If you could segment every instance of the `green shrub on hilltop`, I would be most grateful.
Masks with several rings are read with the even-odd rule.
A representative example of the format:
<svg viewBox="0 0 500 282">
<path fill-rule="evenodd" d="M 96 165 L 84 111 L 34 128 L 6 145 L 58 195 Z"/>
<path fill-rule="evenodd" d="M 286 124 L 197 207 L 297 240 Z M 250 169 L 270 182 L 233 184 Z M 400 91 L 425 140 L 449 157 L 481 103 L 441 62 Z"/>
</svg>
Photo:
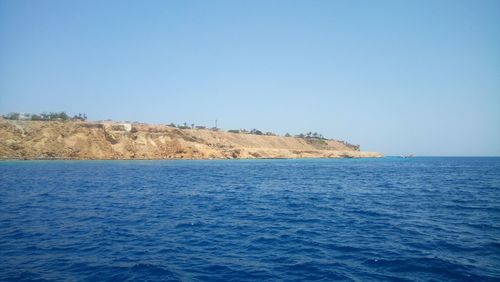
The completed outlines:
<svg viewBox="0 0 500 282">
<path fill-rule="evenodd" d="M 9 114 L 3 115 L 3 118 L 11 120 L 22 120 L 43 121 L 53 121 L 60 120 L 64 121 L 71 120 L 79 120 L 84 121 L 88 119 L 85 113 L 80 113 L 71 117 L 65 112 L 61 111 L 62 112 L 52 112 L 48 113 L 44 112 L 40 114 L 30 114 L 14 112 Z"/>
<path fill-rule="evenodd" d="M 72 119 L 73 120 L 79 120 L 83 121 L 87 120 L 87 117 L 85 113 L 79 113 L 78 115 L 74 115 Z"/>
<path fill-rule="evenodd" d="M 19 113 L 9 113 L 5 115 L 3 115 L 4 120 L 5 119 L 12 120 L 18 120 L 20 115 Z"/>
<path fill-rule="evenodd" d="M 41 116 L 36 114 L 32 114 L 30 119 L 34 121 L 39 121 L 43 120 Z"/>
<path fill-rule="evenodd" d="M 259 130 L 255 129 L 252 129 L 250 132 L 250 134 L 261 135 L 263 135 L 263 132 Z"/>
</svg>

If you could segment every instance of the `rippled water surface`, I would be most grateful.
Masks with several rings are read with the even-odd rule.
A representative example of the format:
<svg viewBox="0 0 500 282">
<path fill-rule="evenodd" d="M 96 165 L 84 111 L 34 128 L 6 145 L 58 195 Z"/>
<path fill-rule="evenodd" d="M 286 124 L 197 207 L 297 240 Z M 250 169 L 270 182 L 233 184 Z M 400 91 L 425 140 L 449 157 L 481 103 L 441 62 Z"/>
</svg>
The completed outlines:
<svg viewBox="0 0 500 282">
<path fill-rule="evenodd" d="M 182 281 L 279 280 L 284 281 L 323 280 L 448 280 L 491 281 L 500 279 L 500 158 L 384 158 L 378 159 L 305 160 L 155 161 L 44 161 L 0 162 L 0 280 L 163 280 Z"/>
</svg>

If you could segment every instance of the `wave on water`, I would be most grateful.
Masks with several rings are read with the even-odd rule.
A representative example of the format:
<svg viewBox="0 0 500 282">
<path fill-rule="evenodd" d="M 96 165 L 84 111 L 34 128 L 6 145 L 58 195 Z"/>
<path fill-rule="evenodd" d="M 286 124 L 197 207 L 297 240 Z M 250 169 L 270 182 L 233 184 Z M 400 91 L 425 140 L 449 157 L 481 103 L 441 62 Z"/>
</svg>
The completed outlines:
<svg viewBox="0 0 500 282">
<path fill-rule="evenodd" d="M 53 162 L 0 162 L 0 280 L 31 281 L 61 280 L 150 281 L 340 281 L 380 280 L 397 281 L 500 281 L 500 158 L 384 158 L 380 159 L 177 161 Z"/>
</svg>

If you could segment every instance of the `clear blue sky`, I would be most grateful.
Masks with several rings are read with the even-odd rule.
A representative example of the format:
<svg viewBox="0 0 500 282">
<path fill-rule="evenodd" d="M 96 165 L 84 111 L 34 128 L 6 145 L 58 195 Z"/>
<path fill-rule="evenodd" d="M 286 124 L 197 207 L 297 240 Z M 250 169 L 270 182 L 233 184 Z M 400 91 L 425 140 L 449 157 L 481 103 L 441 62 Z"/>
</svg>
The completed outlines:
<svg viewBox="0 0 500 282">
<path fill-rule="evenodd" d="M 0 0 L 0 114 L 14 111 L 35 113 L 47 111 L 85 112 L 92 120 L 105 119 L 125 120 L 158 123 L 192 123 L 212 126 L 216 118 L 223 129 L 254 128 L 283 134 L 316 131 L 328 137 L 343 139 L 361 145 L 364 150 L 380 151 L 389 155 L 413 153 L 419 155 L 500 155 L 500 1 L 412 1 L 92 1 L 40 1 Z"/>
</svg>

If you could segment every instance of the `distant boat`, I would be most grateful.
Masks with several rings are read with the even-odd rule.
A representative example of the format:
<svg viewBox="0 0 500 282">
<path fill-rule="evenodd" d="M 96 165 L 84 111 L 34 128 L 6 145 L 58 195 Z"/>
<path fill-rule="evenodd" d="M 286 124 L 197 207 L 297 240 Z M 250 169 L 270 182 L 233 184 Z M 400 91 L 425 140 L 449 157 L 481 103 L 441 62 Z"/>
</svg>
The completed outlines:
<svg viewBox="0 0 500 282">
<path fill-rule="evenodd" d="M 403 158 L 412 158 L 415 156 L 413 154 L 410 154 L 401 156 Z"/>
</svg>

